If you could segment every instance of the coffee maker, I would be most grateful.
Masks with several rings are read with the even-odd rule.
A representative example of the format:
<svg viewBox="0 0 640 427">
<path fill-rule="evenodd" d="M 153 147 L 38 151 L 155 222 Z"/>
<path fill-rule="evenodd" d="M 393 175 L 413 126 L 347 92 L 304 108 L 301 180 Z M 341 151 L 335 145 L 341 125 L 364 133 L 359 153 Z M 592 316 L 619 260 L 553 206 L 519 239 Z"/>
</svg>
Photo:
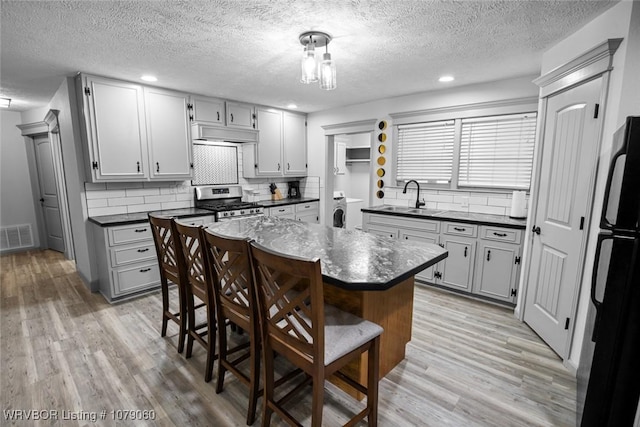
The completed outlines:
<svg viewBox="0 0 640 427">
<path fill-rule="evenodd" d="M 287 194 L 288 198 L 301 198 L 300 189 L 300 182 L 298 181 L 289 181 L 288 184 L 288 192 Z"/>
</svg>

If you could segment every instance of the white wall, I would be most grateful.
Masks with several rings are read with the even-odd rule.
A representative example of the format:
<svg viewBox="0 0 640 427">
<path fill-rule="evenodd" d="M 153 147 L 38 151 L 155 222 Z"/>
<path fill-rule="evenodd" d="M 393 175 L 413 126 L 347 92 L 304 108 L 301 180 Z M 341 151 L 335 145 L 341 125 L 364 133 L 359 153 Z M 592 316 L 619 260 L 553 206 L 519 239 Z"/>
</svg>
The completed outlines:
<svg viewBox="0 0 640 427">
<path fill-rule="evenodd" d="M 4 227 L 27 224 L 31 224 L 33 239 L 33 247 L 39 247 L 39 231 L 37 223 L 37 209 L 31 189 L 31 180 L 29 172 L 26 144 L 31 143 L 22 136 L 20 130 L 16 126 L 22 123 L 20 112 L 1 111 L 0 138 L 0 226 Z M 44 115 L 38 120 L 42 121 Z"/>
<path fill-rule="evenodd" d="M 624 39 L 615 54 L 610 80 L 608 97 L 604 115 L 602 144 L 600 153 L 594 200 L 585 265 L 579 299 L 574 332 L 568 363 L 574 368 L 578 365 L 585 326 L 587 309 L 590 303 L 589 293 L 591 284 L 591 271 L 594 263 L 596 236 L 599 232 L 598 219 L 602 209 L 607 168 L 611 155 L 612 135 L 624 122 L 625 117 L 629 115 L 640 115 L 640 49 L 640 2 L 622 1 L 543 54 L 542 63 L 542 73 L 550 71 L 609 39 L 616 38 Z"/>
<path fill-rule="evenodd" d="M 333 175 L 327 175 L 327 159 L 333 160 L 332 150 L 325 140 L 325 133 L 322 126 L 339 124 L 367 120 L 386 120 L 393 125 L 389 115 L 395 113 L 456 106 L 538 96 L 538 88 L 531 82 L 536 76 L 527 76 L 511 79 L 446 89 L 398 97 L 381 99 L 376 101 L 335 109 L 312 113 L 308 117 L 308 141 L 309 175 L 320 176 L 321 195 L 327 187 L 333 190 Z M 392 131 L 390 127 L 386 130 L 388 138 L 386 144 L 389 151 L 385 155 L 389 161 L 393 150 Z M 321 223 L 327 216 L 327 207 L 325 203 L 325 198 L 321 198 Z M 370 204 L 379 203 L 379 201 L 371 199 Z M 388 185 L 388 177 L 384 183 Z"/>
</svg>

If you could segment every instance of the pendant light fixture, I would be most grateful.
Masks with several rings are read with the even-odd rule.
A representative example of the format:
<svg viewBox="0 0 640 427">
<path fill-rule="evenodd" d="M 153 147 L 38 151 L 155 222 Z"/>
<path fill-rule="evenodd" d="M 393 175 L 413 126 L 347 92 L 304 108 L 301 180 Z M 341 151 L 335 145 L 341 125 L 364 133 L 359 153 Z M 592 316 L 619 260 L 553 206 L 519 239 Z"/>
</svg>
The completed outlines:
<svg viewBox="0 0 640 427">
<path fill-rule="evenodd" d="M 335 61 L 332 60 L 331 55 L 328 51 L 328 45 L 332 39 L 330 35 L 324 32 L 311 31 L 300 34 L 299 38 L 300 42 L 304 47 L 303 55 L 301 65 L 301 82 L 307 84 L 318 81 L 321 89 L 326 90 L 332 90 L 336 88 L 336 70 Z M 316 52 L 316 48 L 325 47 L 325 52 L 322 56 L 322 60 L 319 61 Z"/>
</svg>

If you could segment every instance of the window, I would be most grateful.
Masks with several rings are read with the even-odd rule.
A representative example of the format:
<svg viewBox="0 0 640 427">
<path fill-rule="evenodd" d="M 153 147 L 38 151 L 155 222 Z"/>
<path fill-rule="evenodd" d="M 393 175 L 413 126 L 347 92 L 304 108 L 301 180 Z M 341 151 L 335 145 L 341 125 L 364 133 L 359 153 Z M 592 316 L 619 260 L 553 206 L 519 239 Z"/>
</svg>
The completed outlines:
<svg viewBox="0 0 640 427">
<path fill-rule="evenodd" d="M 453 154 L 455 131 L 454 120 L 446 121 L 397 126 L 398 128 L 397 179 L 401 181 L 415 179 L 421 182 L 436 183 L 450 183 L 452 176 Z"/>
<path fill-rule="evenodd" d="M 397 129 L 398 140 L 396 163 L 396 177 L 398 181 L 416 180 L 422 183 L 435 184 L 452 188 L 469 187 L 496 189 L 529 189 L 532 172 L 537 113 L 500 115 L 411 124 L 398 124 Z"/>
<path fill-rule="evenodd" d="M 463 119 L 462 123 L 458 185 L 463 186 L 499 188 L 529 189 L 532 170 L 536 124 L 536 114 L 525 114 L 467 119 Z"/>
</svg>

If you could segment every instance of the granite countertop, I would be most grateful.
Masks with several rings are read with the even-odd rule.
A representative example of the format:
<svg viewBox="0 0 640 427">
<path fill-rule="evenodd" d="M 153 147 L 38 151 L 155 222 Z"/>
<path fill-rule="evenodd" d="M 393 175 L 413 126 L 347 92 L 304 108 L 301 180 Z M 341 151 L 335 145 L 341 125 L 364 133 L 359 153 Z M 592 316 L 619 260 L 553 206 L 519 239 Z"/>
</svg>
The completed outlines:
<svg viewBox="0 0 640 427">
<path fill-rule="evenodd" d="M 261 205 L 266 208 L 295 204 L 319 201 L 319 198 L 284 198 L 280 200 L 262 200 L 255 203 Z"/>
<path fill-rule="evenodd" d="M 274 217 L 263 216 L 238 219 L 210 224 L 206 228 L 223 235 L 238 238 L 252 238 L 258 243 L 272 250 L 288 255 L 307 258 L 319 257 L 324 281 L 345 289 L 356 290 L 386 290 L 447 257 L 449 252 L 437 245 L 411 241 L 401 241 L 356 230 L 349 230 Z"/>
<path fill-rule="evenodd" d="M 138 212 L 140 213 L 121 214 L 98 216 L 88 217 L 89 221 L 102 227 L 133 224 L 138 223 L 142 223 L 148 221 L 148 212 Z M 205 209 L 195 208 L 183 208 L 177 209 L 156 211 L 152 211 L 152 213 L 170 217 L 188 217 L 197 216 L 214 215 L 214 212 Z"/>
<path fill-rule="evenodd" d="M 526 219 L 520 219 L 512 218 L 508 216 L 466 212 L 426 209 L 418 209 L 396 206 L 382 205 L 380 206 L 374 206 L 362 209 L 362 212 L 417 218 L 425 218 L 439 220 L 448 220 L 448 221 L 469 223 L 483 225 L 496 225 L 507 228 L 526 229 Z"/>
</svg>

